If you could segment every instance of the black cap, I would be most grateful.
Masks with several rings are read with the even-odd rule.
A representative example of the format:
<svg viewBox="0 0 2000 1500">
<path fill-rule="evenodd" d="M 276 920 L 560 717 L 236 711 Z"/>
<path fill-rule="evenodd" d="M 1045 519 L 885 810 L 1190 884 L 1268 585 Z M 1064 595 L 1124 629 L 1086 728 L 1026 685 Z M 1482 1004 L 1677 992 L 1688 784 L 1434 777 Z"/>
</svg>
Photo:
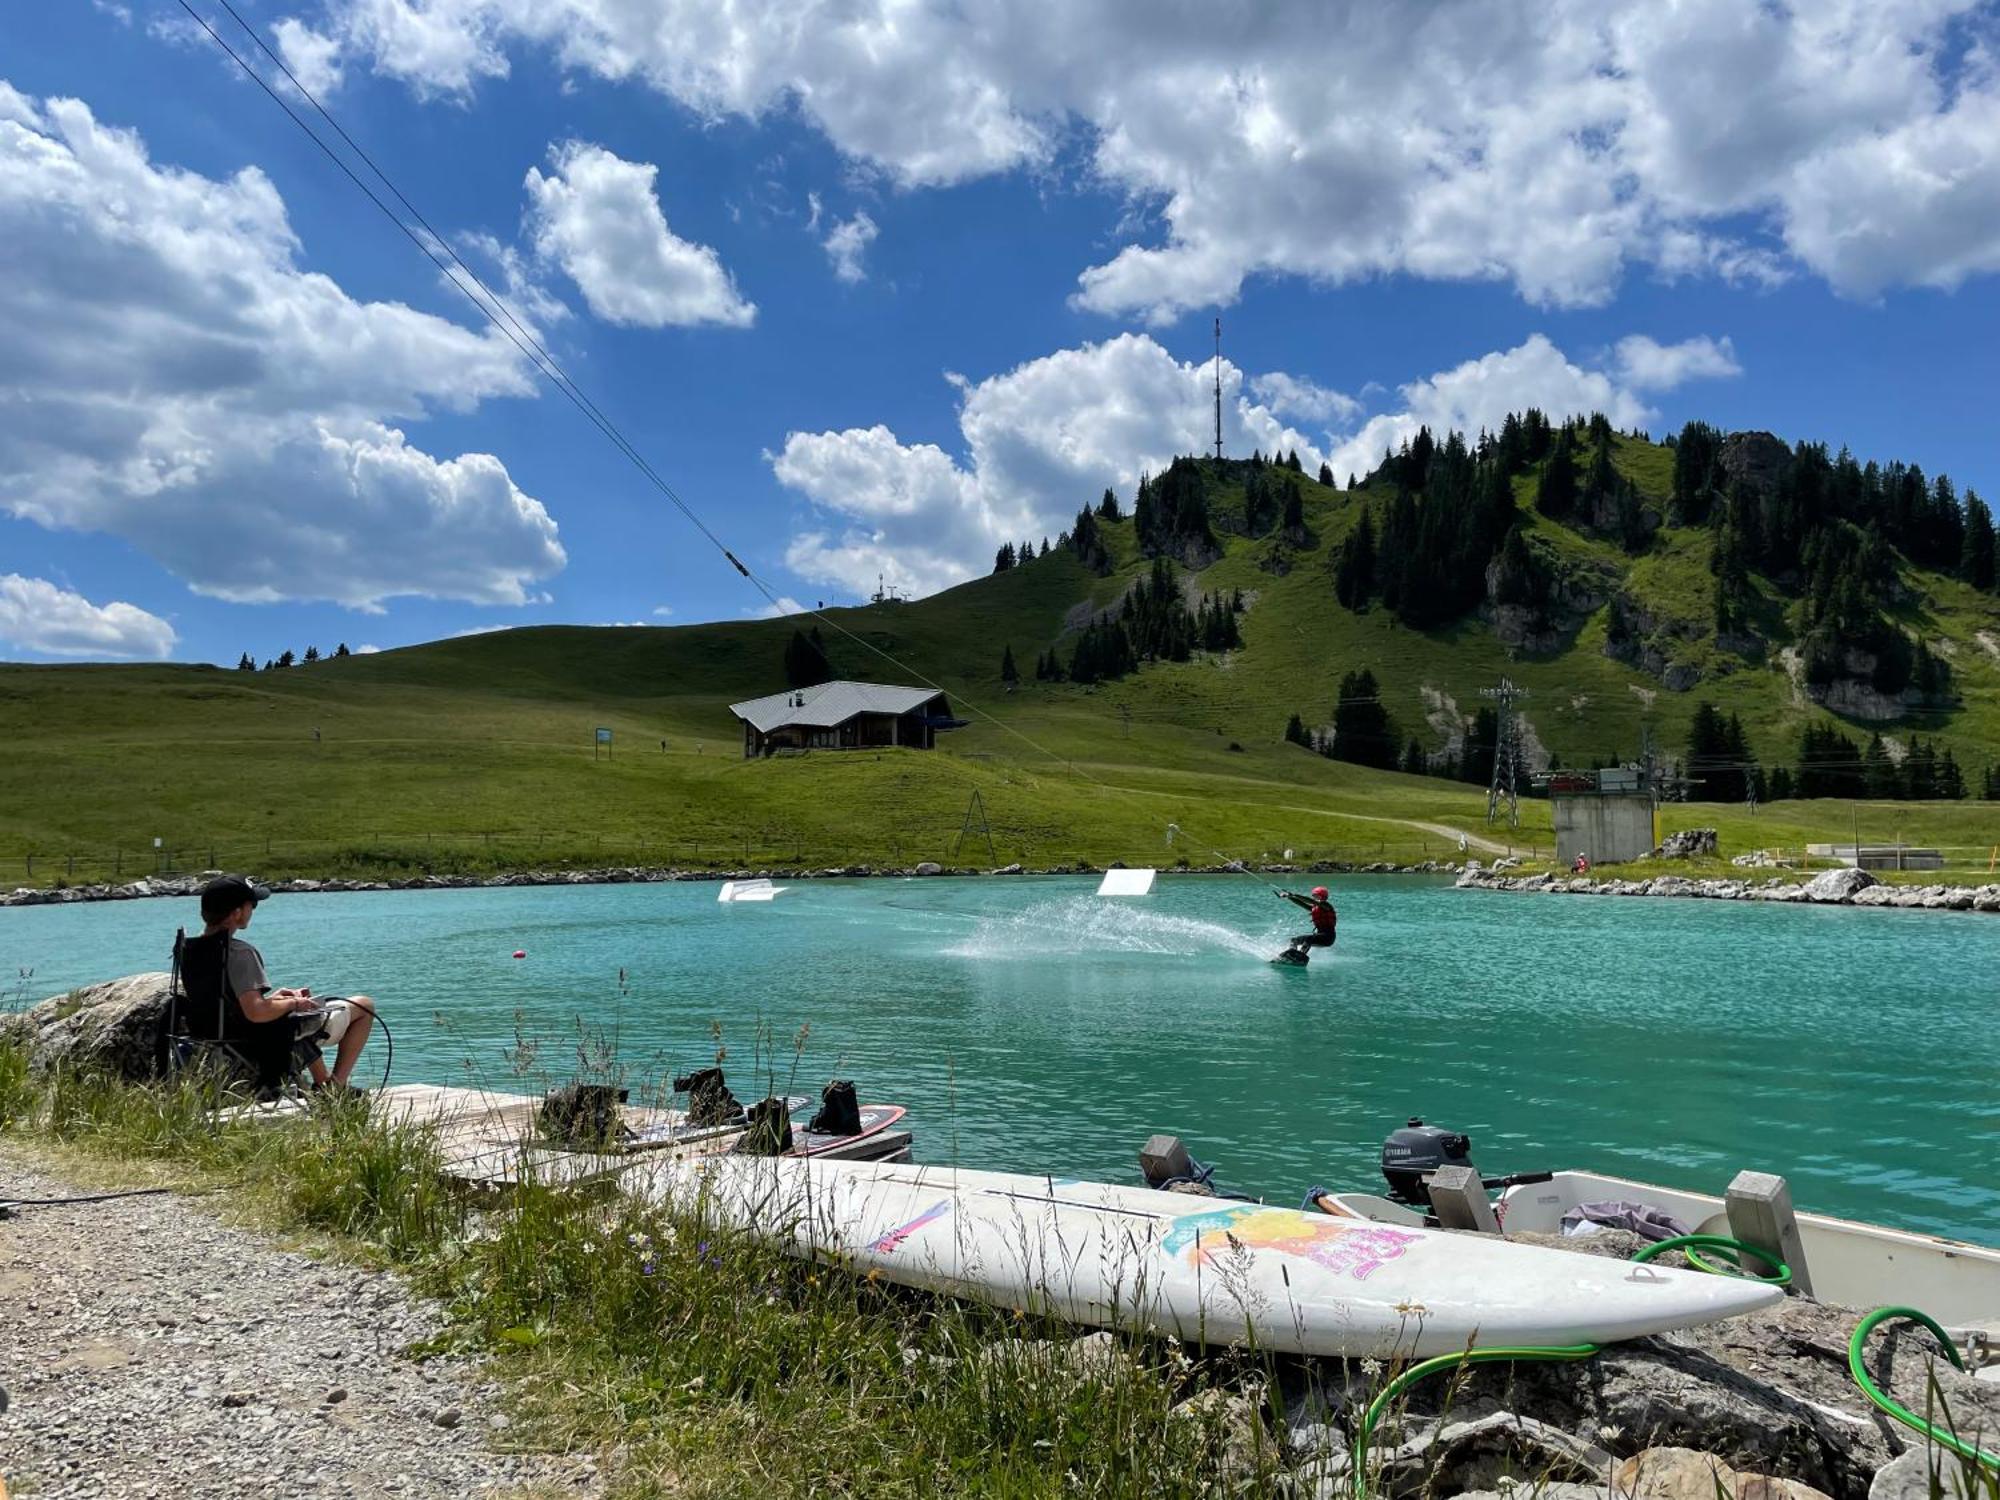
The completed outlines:
<svg viewBox="0 0 2000 1500">
<path fill-rule="evenodd" d="M 236 910 L 246 902 L 259 903 L 269 895 L 268 890 L 256 885 L 246 877 L 237 875 L 222 875 L 206 883 L 200 890 L 201 908 L 204 921 L 214 922 Z"/>
</svg>

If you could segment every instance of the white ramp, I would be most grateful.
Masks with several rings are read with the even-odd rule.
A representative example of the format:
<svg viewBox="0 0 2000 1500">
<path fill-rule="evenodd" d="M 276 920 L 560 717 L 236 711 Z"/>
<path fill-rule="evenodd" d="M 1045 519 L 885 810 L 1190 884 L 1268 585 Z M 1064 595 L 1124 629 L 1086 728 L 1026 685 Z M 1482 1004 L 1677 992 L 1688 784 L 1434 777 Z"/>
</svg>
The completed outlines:
<svg viewBox="0 0 2000 1500">
<path fill-rule="evenodd" d="M 1098 896 L 1142 896 L 1151 893 L 1158 871 L 1152 868 L 1114 869 L 1106 872 L 1097 892 Z"/>
<path fill-rule="evenodd" d="M 767 902 L 787 888 L 775 886 L 769 878 L 725 881 L 719 890 L 717 898 L 719 902 Z"/>
</svg>

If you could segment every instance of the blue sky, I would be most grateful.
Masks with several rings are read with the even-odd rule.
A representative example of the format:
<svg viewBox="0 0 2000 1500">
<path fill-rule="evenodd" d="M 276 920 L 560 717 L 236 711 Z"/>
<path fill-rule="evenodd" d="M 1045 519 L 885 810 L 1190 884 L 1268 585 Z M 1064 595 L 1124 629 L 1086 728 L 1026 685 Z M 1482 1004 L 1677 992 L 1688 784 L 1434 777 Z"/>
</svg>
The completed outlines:
<svg viewBox="0 0 2000 1500">
<path fill-rule="evenodd" d="M 1738 4 L 1254 8 L 1221 25 L 1210 7 L 994 3 L 973 26 L 956 7 L 607 0 L 237 0 L 437 229 L 496 285 L 629 438 L 781 596 L 852 601 L 881 574 L 919 594 L 983 571 L 1000 539 L 1053 534 L 1077 506 L 1206 440 L 1211 318 L 1224 317 L 1229 448 L 1295 446 L 1346 473 L 1420 422 L 1477 424 L 1511 408 L 1603 409 L 1659 435 L 1692 416 L 1919 462 L 1991 497 L 2000 491 L 1991 408 L 2000 366 L 2000 111 L 1991 8 L 1931 0 L 1817 8 L 1809 20 Z M 765 601 L 519 357 L 169 0 L 101 1 L 0 12 L 0 241 L 15 246 L 0 299 L 0 655 L 233 661 L 311 644 L 390 647 L 472 629 L 545 621 L 674 623 L 755 613 Z M 250 45 L 215 0 L 196 1 L 233 45 Z"/>
</svg>

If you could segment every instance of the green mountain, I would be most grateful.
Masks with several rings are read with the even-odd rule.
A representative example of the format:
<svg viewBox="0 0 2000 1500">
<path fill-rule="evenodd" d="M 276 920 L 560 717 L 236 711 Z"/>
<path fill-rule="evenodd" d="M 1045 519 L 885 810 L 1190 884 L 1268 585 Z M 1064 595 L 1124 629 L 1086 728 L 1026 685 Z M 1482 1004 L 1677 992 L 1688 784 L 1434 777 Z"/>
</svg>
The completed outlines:
<svg viewBox="0 0 2000 1500">
<path fill-rule="evenodd" d="M 1670 823 L 1725 825 L 1725 850 L 1863 835 L 2000 844 L 2000 810 L 1978 802 L 2000 750 L 2000 615 L 1986 507 L 1905 465 L 1861 465 L 1810 446 L 1692 426 L 1670 443 L 1530 414 L 1475 444 L 1422 434 L 1350 489 L 1318 481 L 1280 460 L 1180 460 L 1130 496 L 1093 503 L 1049 546 L 1006 547 L 993 573 L 926 599 L 827 611 L 825 617 L 654 628 L 531 627 L 262 671 L 186 666 L 0 666 L 0 880 L 82 879 L 218 863 L 318 874 L 641 860 L 1145 861 L 1239 857 L 1433 858 L 1455 853 L 1459 828 L 1498 844 L 1548 842 L 1546 809 L 1524 804 L 1522 831 L 1488 830 L 1482 781 L 1492 751 L 1481 691 L 1507 678 L 1523 689 L 1523 747 L 1535 764 L 1582 765 L 1685 751 L 1699 709 L 1711 784 L 1737 796 L 1754 759 L 1767 805 L 1672 809 Z M 745 763 L 729 702 L 781 690 L 821 653 L 836 676 L 939 683 L 974 721 L 933 752 L 829 753 Z M 1781 794 L 1936 795 L 1945 753 L 1974 801 L 1849 810 Z M 1355 765 L 1313 753 L 1329 737 Z M 592 743 L 598 726 L 614 731 L 608 759 Z"/>
</svg>

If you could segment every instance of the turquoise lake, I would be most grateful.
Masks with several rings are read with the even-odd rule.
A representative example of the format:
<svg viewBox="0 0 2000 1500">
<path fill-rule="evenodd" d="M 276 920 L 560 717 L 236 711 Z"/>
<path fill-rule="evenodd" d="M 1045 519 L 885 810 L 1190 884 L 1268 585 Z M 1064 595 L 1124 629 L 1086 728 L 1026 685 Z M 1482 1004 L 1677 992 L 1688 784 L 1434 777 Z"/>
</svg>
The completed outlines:
<svg viewBox="0 0 2000 1500">
<path fill-rule="evenodd" d="M 710 883 L 280 896 L 263 906 L 251 931 L 277 983 L 376 995 L 396 1033 L 395 1078 L 538 1088 L 564 1074 L 582 1024 L 615 1037 L 634 1084 L 709 1060 L 720 1024 L 733 1088 L 748 1099 L 770 1071 L 792 1081 L 795 1036 L 809 1027 L 792 1092 L 813 1092 L 830 1075 L 856 1079 L 862 1098 L 908 1104 L 921 1160 L 1137 1181 L 1136 1151 L 1152 1131 L 1178 1132 L 1228 1187 L 1290 1201 L 1313 1183 L 1375 1191 L 1379 1140 L 1411 1113 L 1470 1132 L 1484 1172 L 1582 1166 L 1716 1192 L 1742 1166 L 1785 1173 L 1799 1206 L 2000 1244 L 2000 920 L 1975 915 L 1465 893 L 1428 879 L 1374 878 L 1337 882 L 1341 947 L 1301 973 L 1264 962 L 1304 918 L 1249 877 L 1164 878 L 1151 898 L 1101 901 L 1084 878 L 800 882 L 768 905 L 723 905 Z M 199 925 L 191 899 L 0 910 L 0 981 L 13 1005 L 83 983 L 165 965 L 176 924 Z M 517 1072 L 516 1031 L 539 1043 L 538 1056 Z"/>
</svg>

